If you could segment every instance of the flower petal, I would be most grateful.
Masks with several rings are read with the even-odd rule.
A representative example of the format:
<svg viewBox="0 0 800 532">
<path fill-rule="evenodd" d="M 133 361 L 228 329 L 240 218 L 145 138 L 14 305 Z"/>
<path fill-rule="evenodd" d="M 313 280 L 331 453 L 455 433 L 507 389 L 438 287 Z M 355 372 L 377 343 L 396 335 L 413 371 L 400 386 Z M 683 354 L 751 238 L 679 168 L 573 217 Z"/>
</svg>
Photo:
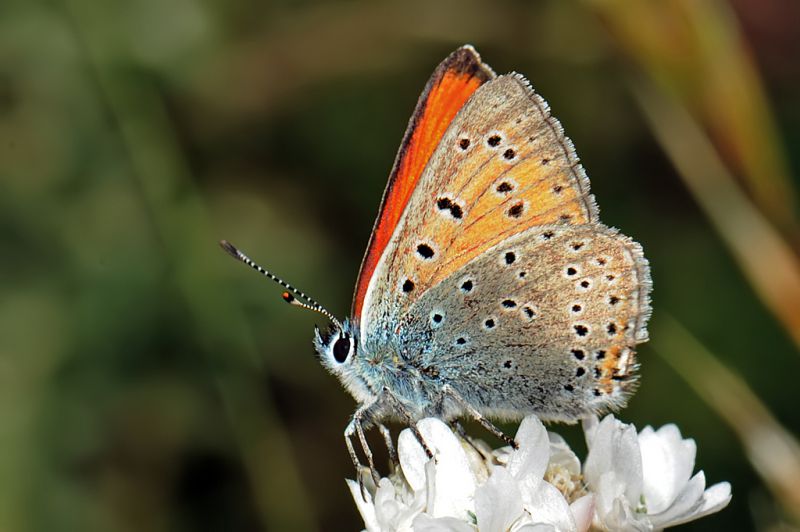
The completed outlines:
<svg viewBox="0 0 800 532">
<path fill-rule="evenodd" d="M 578 532 L 584 532 L 588 531 L 591 525 L 595 509 L 594 498 L 591 494 L 582 497 L 576 500 L 569 506 Z"/>
<path fill-rule="evenodd" d="M 704 492 L 703 497 L 703 503 L 699 509 L 692 515 L 691 519 L 697 519 L 724 509 L 730 502 L 732 498 L 731 487 L 730 483 L 726 482 L 721 482 L 713 485 Z M 681 521 L 679 524 L 687 521 Z"/>
<path fill-rule="evenodd" d="M 518 528 L 514 528 L 512 532 L 559 532 L 554 526 L 540 523 L 534 524 L 526 524 Z"/>
<path fill-rule="evenodd" d="M 496 462 L 502 465 L 506 465 L 509 461 L 510 457 L 514 450 L 511 446 L 504 446 L 493 451 L 493 455 Z"/>
<path fill-rule="evenodd" d="M 416 493 L 410 505 L 406 503 L 397 491 L 394 485 L 388 478 L 381 478 L 374 497 L 374 508 L 377 521 L 382 530 L 410 530 L 414 519 L 424 508 L 425 501 L 423 493 Z"/>
<path fill-rule="evenodd" d="M 673 423 L 662 427 L 657 432 L 648 426 L 641 431 L 638 438 L 642 459 L 643 477 L 643 493 L 649 514 L 655 514 L 665 511 L 673 502 L 688 481 L 693 471 L 696 454 L 696 445 L 693 439 L 683 439 L 679 430 Z"/>
<path fill-rule="evenodd" d="M 584 476 L 588 484 L 596 491 L 602 476 L 609 472 L 614 472 L 614 481 L 622 487 L 626 498 L 630 505 L 635 507 L 639 502 L 642 491 L 642 463 L 636 431 L 632 425 L 625 424 L 615 419 L 613 415 L 607 415 L 592 432 L 591 436 L 587 433 L 587 441 L 591 441 L 588 455 L 584 468 Z M 608 485 L 609 479 L 604 483 Z"/>
<path fill-rule="evenodd" d="M 443 517 L 435 518 L 425 514 L 421 514 L 414 519 L 413 528 L 413 532 L 476 532 L 475 527 L 458 518 L 450 517 Z"/>
<path fill-rule="evenodd" d="M 577 527 L 568 503 L 561 492 L 548 482 L 540 482 L 535 490 L 523 493 L 525 508 L 531 516 L 533 523 L 552 525 L 556 530 L 564 532 L 575 531 Z"/>
<path fill-rule="evenodd" d="M 698 473 L 687 482 L 670 507 L 663 511 L 658 513 L 650 511 L 648 506 L 648 516 L 655 527 L 660 528 L 664 528 L 688 515 L 692 515 L 696 509 L 702 505 L 702 499 L 705 488 L 705 477 L 702 471 Z"/>
<path fill-rule="evenodd" d="M 488 481 L 475 491 L 475 512 L 478 528 L 482 532 L 503 532 L 509 529 L 513 523 L 522 517 L 524 511 L 520 490 L 515 480 L 506 468 L 495 466 L 492 470 Z"/>
<path fill-rule="evenodd" d="M 349 479 L 345 480 L 355 502 L 356 506 L 364 521 L 367 532 L 380 532 L 381 530 L 376 519 L 375 510 L 370 494 L 366 492 L 366 501 L 362 496 L 361 490 L 357 481 Z"/>
<path fill-rule="evenodd" d="M 508 472 L 517 480 L 530 477 L 542 480 L 550 457 L 550 447 L 547 431 L 541 421 L 535 416 L 528 416 L 521 422 L 515 439 L 519 446 L 509 457 L 507 468 Z"/>
<path fill-rule="evenodd" d="M 730 484 L 727 482 L 723 482 L 714 485 L 705 490 L 692 508 L 679 514 L 678 512 L 672 513 L 672 508 L 666 513 L 672 514 L 668 520 L 660 519 L 653 519 L 653 524 L 659 528 L 664 528 L 681 524 L 698 519 L 721 510 L 728 505 L 732 497 Z M 702 472 L 697 474 L 692 480 L 702 474 Z"/>
<path fill-rule="evenodd" d="M 582 419 L 581 422 L 584 433 L 585 440 L 588 448 L 592 447 L 594 436 L 595 435 L 600 422 L 598 417 L 595 415 L 591 415 Z"/>
<path fill-rule="evenodd" d="M 487 461 L 486 457 L 492 456 L 493 452 L 492 448 L 483 441 L 475 439 L 469 441 L 459 438 L 460 443 L 469 463 L 469 467 L 473 474 L 476 480 L 476 485 L 484 483 L 489 478 L 491 461 Z"/>
<path fill-rule="evenodd" d="M 425 466 L 429 460 L 423 449 L 419 444 L 411 429 L 404 429 L 400 434 L 398 438 L 398 456 L 403 475 L 413 491 L 418 491 L 425 488 L 426 484 Z M 429 446 L 433 444 L 428 442 Z"/>
<path fill-rule="evenodd" d="M 434 418 L 427 418 L 418 422 L 417 426 L 423 438 L 435 456 L 433 481 L 433 489 L 428 490 L 428 500 L 427 513 L 434 517 L 450 516 L 464 518 L 473 507 L 473 497 L 476 485 L 475 478 L 469 467 L 469 461 L 458 439 L 442 421 Z M 426 484 L 425 465 L 428 461 L 427 456 L 411 430 L 406 429 L 401 432 L 398 442 L 398 453 L 404 476 L 414 491 L 422 489 Z"/>
<path fill-rule="evenodd" d="M 629 531 L 648 530 L 652 529 L 644 514 L 635 513 L 625 494 L 625 485 L 614 471 L 609 471 L 602 475 L 595 491 L 595 526 L 603 530 L 622 530 Z"/>
</svg>

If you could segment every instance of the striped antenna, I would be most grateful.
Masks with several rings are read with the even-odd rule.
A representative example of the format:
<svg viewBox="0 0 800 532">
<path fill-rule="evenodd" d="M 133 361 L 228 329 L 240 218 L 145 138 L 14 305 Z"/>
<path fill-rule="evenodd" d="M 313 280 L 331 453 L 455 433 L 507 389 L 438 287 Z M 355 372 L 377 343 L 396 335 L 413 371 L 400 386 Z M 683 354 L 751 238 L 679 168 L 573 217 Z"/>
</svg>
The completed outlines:
<svg viewBox="0 0 800 532">
<path fill-rule="evenodd" d="M 330 319 L 341 331 L 342 326 L 338 319 L 333 316 L 330 312 L 312 298 L 289 284 L 256 263 L 232 244 L 224 239 L 218 242 L 224 251 L 234 258 L 242 262 L 286 289 L 287 291 L 282 294 L 282 298 L 288 303 L 299 307 L 318 312 Z"/>
</svg>

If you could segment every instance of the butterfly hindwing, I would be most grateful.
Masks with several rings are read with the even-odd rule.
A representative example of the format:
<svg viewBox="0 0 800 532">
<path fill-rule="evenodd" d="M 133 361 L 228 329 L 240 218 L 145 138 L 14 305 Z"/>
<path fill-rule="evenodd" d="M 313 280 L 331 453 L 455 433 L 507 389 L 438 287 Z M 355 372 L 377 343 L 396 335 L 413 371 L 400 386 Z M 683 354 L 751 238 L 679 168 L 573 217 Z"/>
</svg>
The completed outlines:
<svg viewBox="0 0 800 532">
<path fill-rule="evenodd" d="M 598 225 L 569 226 L 552 225 L 528 229 L 481 254 L 422 295 L 402 318 L 400 351 L 407 354 L 409 366 L 429 369 L 440 385 L 448 384 L 487 416 L 514 417 L 533 412 L 545 419 L 571 421 L 588 414 L 622 406 L 635 385 L 635 345 L 647 339 L 645 325 L 649 312 L 649 271 L 639 245 L 614 230 Z"/>
</svg>

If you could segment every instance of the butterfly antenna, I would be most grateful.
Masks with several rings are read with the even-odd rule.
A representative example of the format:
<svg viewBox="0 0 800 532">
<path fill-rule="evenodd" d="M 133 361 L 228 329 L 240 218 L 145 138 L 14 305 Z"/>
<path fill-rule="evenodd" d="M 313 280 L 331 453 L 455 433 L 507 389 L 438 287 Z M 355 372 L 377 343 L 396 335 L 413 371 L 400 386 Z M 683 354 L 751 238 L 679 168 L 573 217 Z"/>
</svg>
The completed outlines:
<svg viewBox="0 0 800 532">
<path fill-rule="evenodd" d="M 232 244 L 224 239 L 218 242 L 224 251 L 234 258 L 242 262 L 286 289 L 287 291 L 282 294 L 282 298 L 288 303 L 293 305 L 320 313 L 325 316 L 340 329 L 342 329 L 341 322 L 326 309 L 312 298 L 301 291 L 295 288 L 275 275 L 260 266 Z"/>
</svg>

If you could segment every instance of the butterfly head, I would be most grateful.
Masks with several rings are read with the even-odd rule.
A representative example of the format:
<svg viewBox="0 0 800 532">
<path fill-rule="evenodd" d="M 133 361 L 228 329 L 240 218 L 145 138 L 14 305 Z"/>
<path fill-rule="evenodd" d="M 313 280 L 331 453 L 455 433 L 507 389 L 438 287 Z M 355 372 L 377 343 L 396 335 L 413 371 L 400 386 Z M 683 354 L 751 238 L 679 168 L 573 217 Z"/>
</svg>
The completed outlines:
<svg viewBox="0 0 800 532">
<path fill-rule="evenodd" d="M 315 327 L 315 334 L 314 345 L 323 365 L 334 373 L 340 373 L 344 367 L 350 365 L 357 354 L 358 348 L 358 341 L 356 329 L 352 327 L 349 321 L 345 320 L 342 324 L 332 323 L 327 330 L 322 331 L 319 327 Z"/>
<path fill-rule="evenodd" d="M 355 399 L 361 403 L 368 402 L 373 396 L 364 378 L 364 358 L 360 352 L 359 332 L 358 328 L 348 320 L 341 323 L 332 323 L 327 330 L 322 331 L 319 327 L 315 327 L 315 334 L 314 345 L 322 364 L 328 371 L 337 376 Z"/>
</svg>

